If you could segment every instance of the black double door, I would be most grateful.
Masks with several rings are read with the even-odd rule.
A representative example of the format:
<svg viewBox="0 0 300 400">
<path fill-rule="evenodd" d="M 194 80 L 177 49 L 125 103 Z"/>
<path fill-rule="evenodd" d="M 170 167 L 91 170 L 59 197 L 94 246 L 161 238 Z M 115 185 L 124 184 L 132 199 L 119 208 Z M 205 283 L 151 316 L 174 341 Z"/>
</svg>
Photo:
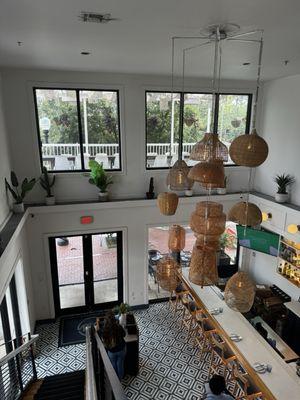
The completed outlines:
<svg viewBox="0 0 300 400">
<path fill-rule="evenodd" d="M 108 309 L 123 301 L 122 235 L 121 231 L 92 234 L 75 235 L 60 237 L 53 237 L 49 238 L 50 257 L 51 262 L 54 298 L 56 316 L 81 312 L 88 312 L 97 309 Z"/>
</svg>

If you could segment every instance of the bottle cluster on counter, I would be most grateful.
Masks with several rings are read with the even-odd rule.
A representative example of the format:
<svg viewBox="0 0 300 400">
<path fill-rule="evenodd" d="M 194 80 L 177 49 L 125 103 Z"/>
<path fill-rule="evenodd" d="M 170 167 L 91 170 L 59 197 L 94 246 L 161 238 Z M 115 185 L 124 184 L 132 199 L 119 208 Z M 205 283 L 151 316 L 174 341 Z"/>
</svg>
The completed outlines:
<svg viewBox="0 0 300 400">
<path fill-rule="evenodd" d="M 300 287 L 300 243 L 296 243 L 285 239 L 280 243 L 279 260 L 277 271 L 279 273 L 286 278 L 291 282 Z"/>
</svg>

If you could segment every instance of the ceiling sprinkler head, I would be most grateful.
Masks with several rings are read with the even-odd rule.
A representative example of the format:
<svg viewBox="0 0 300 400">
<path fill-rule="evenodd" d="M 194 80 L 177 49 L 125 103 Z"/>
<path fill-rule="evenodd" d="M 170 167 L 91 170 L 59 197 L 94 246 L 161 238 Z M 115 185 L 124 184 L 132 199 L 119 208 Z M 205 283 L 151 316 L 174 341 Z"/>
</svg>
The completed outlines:
<svg viewBox="0 0 300 400">
<path fill-rule="evenodd" d="M 219 33 L 221 41 L 222 40 L 227 38 L 227 37 L 232 35 L 236 33 L 240 30 L 240 26 L 238 24 L 230 23 L 219 23 L 221 24 L 216 24 L 210 25 L 201 32 L 202 34 L 207 35 L 208 35 L 210 39 L 215 39 L 216 35 L 218 35 L 218 31 Z"/>
</svg>

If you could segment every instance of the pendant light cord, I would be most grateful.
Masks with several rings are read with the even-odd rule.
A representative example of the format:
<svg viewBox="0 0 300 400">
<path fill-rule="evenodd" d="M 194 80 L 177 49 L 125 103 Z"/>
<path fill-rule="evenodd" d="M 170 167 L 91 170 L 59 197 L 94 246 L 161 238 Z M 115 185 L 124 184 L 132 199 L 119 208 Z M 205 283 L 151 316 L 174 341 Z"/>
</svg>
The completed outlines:
<svg viewBox="0 0 300 400">
<path fill-rule="evenodd" d="M 262 31 L 260 42 L 258 61 L 257 75 L 256 86 L 255 97 L 254 101 L 253 110 L 252 127 L 251 132 L 256 129 L 257 111 L 258 100 L 261 81 L 261 69 L 262 63 L 263 43 L 263 33 Z"/>
</svg>

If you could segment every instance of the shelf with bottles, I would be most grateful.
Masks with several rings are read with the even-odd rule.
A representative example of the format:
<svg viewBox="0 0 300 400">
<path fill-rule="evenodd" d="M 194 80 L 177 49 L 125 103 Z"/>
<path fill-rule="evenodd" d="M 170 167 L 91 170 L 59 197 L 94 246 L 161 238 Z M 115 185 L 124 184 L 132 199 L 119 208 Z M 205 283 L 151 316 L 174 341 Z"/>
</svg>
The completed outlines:
<svg viewBox="0 0 300 400">
<path fill-rule="evenodd" d="M 300 287 L 300 267 L 297 267 L 283 259 L 279 258 L 278 266 L 277 268 L 277 272 L 292 283 L 299 287 Z"/>
<path fill-rule="evenodd" d="M 300 245 L 299 243 L 295 243 L 286 239 L 285 239 L 280 242 L 279 257 L 294 266 L 300 268 Z"/>
</svg>

